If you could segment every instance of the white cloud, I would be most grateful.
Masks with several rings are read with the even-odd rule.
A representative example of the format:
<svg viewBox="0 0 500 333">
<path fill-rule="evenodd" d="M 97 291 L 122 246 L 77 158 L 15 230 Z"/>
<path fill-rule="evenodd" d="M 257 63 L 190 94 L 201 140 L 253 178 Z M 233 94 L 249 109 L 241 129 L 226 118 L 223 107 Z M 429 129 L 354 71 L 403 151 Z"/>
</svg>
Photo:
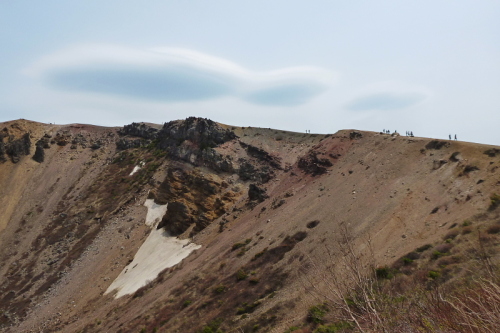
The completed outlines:
<svg viewBox="0 0 500 333">
<path fill-rule="evenodd" d="M 24 72 L 43 81 L 41 82 L 57 90 L 98 94 L 161 102 L 188 102 L 227 97 L 235 97 L 254 104 L 274 106 L 293 106 L 303 104 L 327 90 L 332 81 L 332 74 L 322 69 L 314 67 L 294 67 L 265 72 L 251 71 L 229 61 L 190 50 L 175 48 L 159 48 L 144 50 L 108 45 L 80 45 L 63 50 L 41 59 Z"/>
</svg>

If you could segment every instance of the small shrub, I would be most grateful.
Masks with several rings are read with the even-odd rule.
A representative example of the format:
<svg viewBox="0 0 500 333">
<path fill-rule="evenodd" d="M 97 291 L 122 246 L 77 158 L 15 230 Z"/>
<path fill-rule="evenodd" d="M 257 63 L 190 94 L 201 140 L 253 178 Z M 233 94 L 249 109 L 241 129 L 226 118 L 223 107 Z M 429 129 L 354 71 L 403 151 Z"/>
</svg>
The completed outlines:
<svg viewBox="0 0 500 333">
<path fill-rule="evenodd" d="M 497 208 L 500 204 L 500 195 L 499 195 L 495 193 L 490 197 L 490 203 L 489 210 L 493 210 Z"/>
<path fill-rule="evenodd" d="M 405 257 L 410 258 L 408 259 L 416 260 L 420 258 L 420 254 L 416 252 L 412 252 L 408 253 Z"/>
<path fill-rule="evenodd" d="M 320 222 L 319 220 L 315 220 L 308 222 L 306 226 L 307 228 L 311 229 L 317 226 Z"/>
<path fill-rule="evenodd" d="M 407 257 L 404 257 L 402 260 L 404 265 L 408 265 L 412 263 L 413 263 L 414 260 Z"/>
<path fill-rule="evenodd" d="M 471 221 L 467 219 L 462 223 L 463 228 L 464 227 L 466 227 L 471 225 Z"/>
<path fill-rule="evenodd" d="M 296 331 L 300 329 L 300 327 L 296 326 L 292 326 L 286 330 L 285 331 L 284 333 L 290 333 L 294 331 Z"/>
<path fill-rule="evenodd" d="M 236 277 L 237 281 L 240 281 L 245 279 L 249 276 L 248 275 L 243 269 L 241 269 L 236 273 Z"/>
<path fill-rule="evenodd" d="M 416 252 L 423 252 L 431 248 L 432 246 L 431 244 L 428 244 L 424 245 L 416 249 Z"/>
<path fill-rule="evenodd" d="M 317 329 L 312 332 L 315 333 L 335 333 L 340 331 L 349 330 L 353 329 L 354 327 L 352 324 L 346 321 L 340 321 L 335 323 L 327 325 L 320 325 Z"/>
<path fill-rule="evenodd" d="M 500 225 L 496 224 L 498 225 L 493 225 L 488 228 L 486 232 L 489 234 L 495 234 L 500 233 Z"/>
<path fill-rule="evenodd" d="M 200 332 L 203 333 L 222 333 L 222 329 L 221 331 L 219 328 L 223 320 L 222 318 L 217 318 L 208 323 L 202 328 Z"/>
<path fill-rule="evenodd" d="M 237 309 L 237 314 L 244 314 L 253 312 L 258 305 L 262 304 L 258 301 L 256 301 L 250 304 L 246 303 L 244 303 L 241 305 L 243 306 Z"/>
<path fill-rule="evenodd" d="M 227 287 L 226 286 L 221 284 L 222 285 L 217 286 L 214 288 L 214 292 L 218 294 L 221 294 L 227 291 Z"/>
<path fill-rule="evenodd" d="M 324 323 L 324 319 L 323 318 L 326 314 L 328 311 L 326 304 L 319 304 L 321 305 L 314 306 L 309 309 L 307 319 L 308 321 L 313 323 L 320 324 Z"/>
<path fill-rule="evenodd" d="M 435 260 L 441 257 L 446 255 L 446 253 L 443 253 L 439 251 L 435 250 L 432 254 L 431 259 Z"/>
<path fill-rule="evenodd" d="M 247 244 L 243 243 L 237 243 L 233 244 L 231 251 L 233 251 L 240 248 L 245 246 Z"/>
<path fill-rule="evenodd" d="M 377 278 L 382 279 L 390 279 L 394 276 L 393 275 L 390 268 L 386 266 L 377 268 L 376 269 L 375 271 Z"/>
<path fill-rule="evenodd" d="M 184 301 L 184 302 L 182 306 L 184 308 L 188 307 L 191 303 L 192 305 L 192 301 L 191 300 L 188 300 Z"/>
<path fill-rule="evenodd" d="M 433 270 L 429 271 L 428 275 L 431 279 L 435 279 L 439 277 L 440 275 L 440 273 L 436 271 L 431 271 Z"/>
<path fill-rule="evenodd" d="M 250 260 L 254 261 L 263 255 L 265 255 L 263 254 L 267 251 L 267 247 L 265 248 L 260 252 L 256 253 L 252 259 Z"/>
</svg>

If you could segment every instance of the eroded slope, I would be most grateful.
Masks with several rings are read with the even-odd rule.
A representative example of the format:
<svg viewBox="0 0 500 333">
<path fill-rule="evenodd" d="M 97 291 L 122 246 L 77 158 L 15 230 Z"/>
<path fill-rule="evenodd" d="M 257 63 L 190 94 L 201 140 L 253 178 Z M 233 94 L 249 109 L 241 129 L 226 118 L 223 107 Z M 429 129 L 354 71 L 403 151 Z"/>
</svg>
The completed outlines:
<svg viewBox="0 0 500 333">
<path fill-rule="evenodd" d="M 207 119 L 190 118 L 159 126 L 132 124 L 118 130 L 76 125 L 63 127 L 32 123 L 31 145 L 44 148 L 44 161 L 40 163 L 25 155 L 16 163 L 8 160 L 1 164 L 2 185 L 17 180 L 22 186 L 20 192 L 5 190 L 0 203 L 16 207 L 16 214 L 6 210 L 1 217 L 6 227 L 1 234 L 2 258 L 2 325 L 14 332 L 34 330 L 77 332 L 134 331 L 196 332 L 204 327 L 218 327 L 224 331 L 241 330 L 283 331 L 294 324 L 302 323 L 308 307 L 318 302 L 309 284 L 319 285 L 331 259 L 324 246 L 335 243 L 342 230 L 348 230 L 356 248 L 365 255 L 369 238 L 372 250 L 371 264 L 390 265 L 406 254 L 425 244 L 439 244 L 452 227 L 468 219 L 479 225 L 493 221 L 499 215 L 490 203 L 500 185 L 498 148 L 468 143 L 404 137 L 348 130 L 331 135 L 313 135 L 256 128 L 240 128 L 217 124 Z M 201 247 L 178 265 L 165 270 L 154 280 L 131 295 L 116 298 L 104 292 L 134 258 L 151 231 L 145 223 L 147 211 L 143 204 L 148 199 L 169 206 L 158 227 L 182 239 L 190 238 Z M 323 272 L 310 268 L 311 262 L 326 263 Z M 46 135 L 60 138 L 45 149 Z M 34 175 L 23 179 L 28 169 Z"/>
</svg>

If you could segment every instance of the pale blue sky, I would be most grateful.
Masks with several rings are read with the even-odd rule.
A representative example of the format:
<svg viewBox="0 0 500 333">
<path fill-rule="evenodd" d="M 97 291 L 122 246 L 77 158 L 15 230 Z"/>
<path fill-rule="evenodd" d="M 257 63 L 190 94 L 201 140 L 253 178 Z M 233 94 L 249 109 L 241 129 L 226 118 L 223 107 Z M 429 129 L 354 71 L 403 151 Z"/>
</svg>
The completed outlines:
<svg viewBox="0 0 500 333">
<path fill-rule="evenodd" d="M 420 136 L 447 138 L 448 134 L 457 134 L 459 139 L 500 145 L 500 1 L 374 1 L 233 1 L 139 1 L 0 0 L 0 121 L 22 118 L 45 122 L 121 125 L 136 121 L 161 123 L 190 116 L 201 116 L 232 125 L 269 127 L 288 130 L 330 133 L 346 128 L 380 131 L 385 128 L 403 133 L 408 129 Z"/>
</svg>

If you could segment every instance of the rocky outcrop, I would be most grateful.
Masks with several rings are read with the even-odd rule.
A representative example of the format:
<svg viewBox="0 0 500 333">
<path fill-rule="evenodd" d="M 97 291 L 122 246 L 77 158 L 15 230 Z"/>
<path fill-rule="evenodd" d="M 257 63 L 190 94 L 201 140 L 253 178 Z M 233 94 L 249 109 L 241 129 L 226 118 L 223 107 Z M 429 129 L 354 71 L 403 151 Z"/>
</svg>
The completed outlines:
<svg viewBox="0 0 500 333">
<path fill-rule="evenodd" d="M 327 172 L 327 168 L 333 166 L 332 162 L 328 159 L 323 157 L 318 157 L 319 154 L 311 150 L 307 155 L 300 158 L 298 162 L 298 167 L 308 174 L 315 176 L 323 174 Z"/>
<path fill-rule="evenodd" d="M 35 146 L 36 148 L 35 153 L 32 158 L 37 162 L 41 163 L 44 162 L 45 157 L 45 153 L 44 149 L 46 149 L 50 148 L 50 140 L 52 136 L 48 134 L 45 134 L 41 139 L 36 142 Z"/>
<path fill-rule="evenodd" d="M 117 147 L 117 149 L 121 150 L 125 150 L 134 148 L 138 148 L 147 146 L 149 143 L 149 141 L 141 139 L 124 138 L 120 138 L 116 143 Z"/>
<path fill-rule="evenodd" d="M 158 226 L 158 228 L 164 227 L 170 234 L 176 236 L 185 232 L 188 228 L 192 227 L 191 236 L 202 230 L 212 222 L 226 212 L 228 208 L 241 194 L 229 189 L 230 185 L 213 175 L 207 175 L 195 170 L 184 170 L 180 168 L 170 169 L 165 179 L 158 189 L 151 195 L 157 204 L 163 204 L 168 203 L 168 208 L 167 212 Z"/>
<path fill-rule="evenodd" d="M 144 147 L 154 144 L 155 148 L 165 151 L 170 159 L 181 160 L 196 166 L 203 166 L 208 167 L 218 172 L 236 172 L 231 157 L 222 155 L 213 149 L 219 145 L 226 142 L 237 138 L 234 132 L 224 128 L 211 120 L 202 118 L 190 117 L 185 120 L 178 120 L 165 123 L 161 130 L 154 128 L 143 123 L 134 123 L 125 126 L 119 133 L 122 137 L 117 142 L 117 148 L 121 150 Z"/>
<path fill-rule="evenodd" d="M 35 153 L 32 158 L 37 162 L 40 163 L 44 162 L 45 157 L 45 153 L 43 147 L 43 146 L 37 144 L 36 147 Z"/>
<path fill-rule="evenodd" d="M 357 139 L 361 139 L 363 136 L 361 132 L 356 131 L 352 131 L 351 133 L 350 131 L 349 138 L 352 140 Z"/>
<path fill-rule="evenodd" d="M 7 128 L 3 128 L 5 129 L 0 132 L 0 162 L 6 162 L 8 155 L 13 163 L 19 162 L 21 157 L 30 154 L 31 142 L 29 133 L 25 133 L 19 138 L 15 138 L 9 134 Z"/>
<path fill-rule="evenodd" d="M 237 172 L 241 180 L 246 181 L 255 181 L 259 183 L 266 183 L 276 175 L 273 169 L 266 165 L 260 166 L 257 163 L 253 164 L 245 159 L 240 159 L 238 165 L 239 163 L 239 167 Z"/>
<path fill-rule="evenodd" d="M 157 139 L 157 148 L 167 151 L 170 157 L 188 162 L 197 166 L 206 166 L 218 172 L 234 172 L 234 168 L 230 157 L 219 154 L 214 148 L 226 142 L 238 138 L 233 132 L 224 128 L 211 120 L 203 118 L 190 117 L 185 120 L 181 120 L 165 123 L 162 129 L 158 132 Z"/>
<path fill-rule="evenodd" d="M 500 154 L 500 149 L 496 148 L 491 148 L 489 149 L 485 151 L 484 150 L 484 154 L 488 155 L 490 157 L 496 157 L 497 154 Z"/>
<path fill-rule="evenodd" d="M 269 197 L 266 193 L 266 190 L 252 183 L 249 187 L 248 193 L 248 197 L 250 201 L 262 202 Z"/>
<path fill-rule="evenodd" d="M 450 145 L 450 143 L 448 142 L 436 140 L 433 140 L 426 144 L 425 148 L 429 150 L 431 149 L 436 150 L 438 150 L 444 147 L 449 147 Z"/>
<path fill-rule="evenodd" d="M 6 157 L 6 150 L 4 142 L 3 144 L 3 139 L 0 135 L 0 162 L 5 162 L 7 160 Z"/>
<path fill-rule="evenodd" d="M 125 136 L 131 136 L 138 137 L 150 140 L 154 140 L 157 137 L 159 130 L 143 123 L 131 123 L 133 124 L 125 125 L 119 132 L 120 135 Z"/>
<path fill-rule="evenodd" d="M 168 123 L 165 123 L 158 135 L 158 147 L 162 149 L 174 149 L 187 140 L 196 145 L 202 150 L 209 148 L 213 148 L 221 144 L 234 139 L 238 137 L 230 129 L 225 129 L 213 121 L 205 118 L 190 117 L 185 120 L 172 121 Z"/>
<path fill-rule="evenodd" d="M 86 138 L 80 133 L 78 134 L 72 138 L 71 142 L 72 146 L 71 148 L 76 149 L 79 144 L 82 148 L 87 148 L 88 144 L 88 142 Z"/>
<path fill-rule="evenodd" d="M 240 143 L 241 146 L 246 149 L 249 155 L 256 158 L 261 161 L 264 162 L 272 167 L 277 169 L 280 170 L 282 169 L 281 164 L 281 159 L 277 157 L 273 156 L 263 149 L 241 142 Z"/>
<path fill-rule="evenodd" d="M 131 123 L 133 124 L 126 125 L 118 132 L 122 137 L 117 141 L 116 145 L 119 150 L 124 150 L 128 149 L 135 148 L 145 147 L 151 144 L 157 138 L 159 130 L 143 123 Z"/>
</svg>

